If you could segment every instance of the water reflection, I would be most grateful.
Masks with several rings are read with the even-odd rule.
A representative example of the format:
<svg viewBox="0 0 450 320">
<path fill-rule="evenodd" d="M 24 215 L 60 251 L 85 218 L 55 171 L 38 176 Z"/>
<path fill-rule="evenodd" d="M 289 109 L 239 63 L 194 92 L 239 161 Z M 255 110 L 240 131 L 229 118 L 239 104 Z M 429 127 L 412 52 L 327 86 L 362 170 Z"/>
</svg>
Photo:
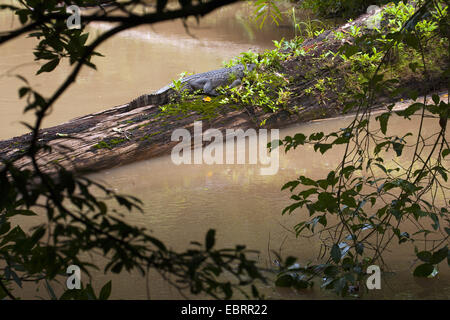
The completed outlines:
<svg viewBox="0 0 450 320">
<path fill-rule="evenodd" d="M 341 160 L 342 151 L 338 148 L 321 155 L 314 152 L 312 147 L 305 147 L 286 153 L 280 152 L 280 169 L 276 176 L 260 176 L 258 165 L 173 165 L 169 157 L 162 157 L 99 173 L 91 176 L 104 182 L 120 192 L 135 195 L 143 200 L 145 214 L 131 214 L 126 217 L 127 221 L 140 226 L 153 229 L 156 236 L 165 241 L 172 248 L 182 250 L 186 248 L 189 241 L 201 241 L 209 228 L 216 228 L 219 246 L 233 246 L 237 244 L 245 244 L 250 248 L 260 250 L 259 260 L 262 266 L 272 267 L 273 254 L 269 250 L 275 250 L 285 256 L 294 255 L 303 263 L 310 261 L 316 262 L 321 243 L 314 238 L 297 238 L 291 233 L 292 227 L 308 214 L 303 210 L 297 210 L 291 215 L 281 216 L 282 209 L 290 203 L 288 191 L 279 191 L 284 183 L 302 174 L 317 178 L 326 176 L 329 171 L 337 166 Z M 438 281 L 424 281 L 413 278 L 411 265 L 415 258 L 413 247 L 405 245 L 399 246 L 393 245 L 392 251 L 386 253 L 385 260 L 390 269 L 396 275 L 382 278 L 382 290 L 369 292 L 368 298 L 450 298 L 450 279 L 448 269 L 444 264 Z M 346 126 L 351 119 L 347 118 L 310 123 L 283 130 L 281 135 L 292 135 L 298 132 L 308 134 L 317 131 L 329 132 Z M 318 299 L 336 298 L 334 295 L 320 291 L 296 293 L 292 291 L 268 287 L 262 289 L 271 298 Z M 137 275 L 121 275 L 115 297 L 138 298 L 146 298 L 144 283 L 132 288 L 119 285 L 127 279 L 137 283 Z M 152 298 L 180 298 L 177 293 L 155 275 L 150 280 L 153 291 Z M 409 121 L 394 117 L 391 121 L 392 134 L 397 134 L 417 127 L 417 120 Z M 425 132 L 431 133 L 437 128 L 430 118 L 423 123 Z M 405 224 L 404 229 L 411 232 L 414 226 Z"/>
</svg>

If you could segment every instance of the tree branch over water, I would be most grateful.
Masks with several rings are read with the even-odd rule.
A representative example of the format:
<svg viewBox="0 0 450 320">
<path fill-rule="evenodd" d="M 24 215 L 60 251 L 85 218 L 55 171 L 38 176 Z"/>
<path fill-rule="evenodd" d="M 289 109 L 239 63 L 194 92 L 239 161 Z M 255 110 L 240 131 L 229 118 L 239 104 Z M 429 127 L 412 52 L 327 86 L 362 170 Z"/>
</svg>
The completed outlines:
<svg viewBox="0 0 450 320">
<path fill-rule="evenodd" d="M 127 16 L 111 16 L 111 10 L 104 15 L 96 13 L 81 17 L 82 30 L 68 30 L 64 24 L 69 15 L 62 13 L 53 13 L 57 1 L 43 1 L 37 6 L 26 9 L 0 5 L 0 9 L 17 11 L 24 26 L 18 29 L 4 33 L 0 38 L 0 45 L 27 33 L 41 40 L 35 49 L 37 59 L 50 60 L 37 72 L 51 72 L 59 63 L 60 59 L 69 58 L 74 67 L 68 76 L 49 98 L 45 98 L 29 86 L 20 88 L 19 95 L 27 98 L 26 111 L 34 111 L 37 119 L 32 127 L 32 137 L 25 155 L 31 158 L 33 170 L 16 168 L 13 161 L 4 161 L 0 171 L 2 190 L 0 197 L 0 260 L 6 261 L 7 267 L 3 269 L 8 282 L 11 277 L 20 284 L 21 279 L 27 279 L 30 275 L 43 274 L 45 281 L 54 279 L 59 274 L 64 273 L 67 265 L 76 264 L 86 273 L 91 265 L 80 260 L 79 256 L 90 250 L 99 249 L 110 260 L 104 270 L 119 273 L 124 268 L 128 271 L 135 269 L 145 273 L 144 265 L 157 270 L 162 275 L 177 280 L 169 283 L 181 290 L 189 290 L 194 294 L 202 293 L 217 298 L 232 298 L 233 290 L 244 284 L 248 285 L 257 279 L 264 280 L 253 260 L 248 258 L 248 254 L 255 254 L 244 246 L 215 250 L 215 232 L 210 229 L 205 238 L 205 245 L 179 253 L 166 248 L 162 242 L 151 236 L 148 230 L 135 227 L 123 222 L 114 214 L 110 213 L 104 199 L 115 200 L 121 207 L 129 211 L 133 209 L 141 210 L 139 200 L 130 196 L 120 195 L 89 179 L 75 176 L 56 164 L 58 170 L 55 175 L 48 175 L 39 168 L 37 152 L 42 149 L 52 151 L 48 145 L 39 142 L 39 130 L 48 111 L 76 79 L 83 66 L 96 68 L 90 61 L 91 57 L 97 54 L 95 50 L 105 41 L 120 32 L 137 26 L 193 16 L 202 16 L 237 0 L 214 0 L 185 5 L 178 9 L 163 11 L 160 6 L 158 12 L 140 15 L 129 12 Z M 33 210 L 38 207 L 44 208 L 48 222 L 37 227 L 30 237 L 18 226 L 10 230 L 9 218 L 19 215 L 37 215 Z M 86 25 L 95 21 L 115 22 L 120 23 L 94 39 L 89 45 L 85 45 L 88 35 L 82 33 Z M 64 298 L 81 298 L 85 294 L 93 295 L 89 286 L 80 292 L 65 291 Z M 12 299 L 13 295 L 4 285 L 0 276 L 0 297 L 5 294 Z M 41 250 L 45 250 L 52 258 L 49 263 L 41 263 Z M 101 198 L 92 193 L 93 188 L 99 189 L 105 196 Z M 253 297 L 260 297 L 255 287 L 252 291 Z M 47 242 L 41 240 L 46 233 L 50 236 Z M 220 279 L 225 273 L 233 277 Z M 122 3 L 119 8 L 123 14 L 125 8 Z M 43 200 L 44 205 L 37 204 L 38 198 Z M 141 1 L 128 1 L 131 6 Z M 236 271 L 234 265 L 240 265 Z M 73 1 L 79 5 L 83 2 Z"/>
</svg>

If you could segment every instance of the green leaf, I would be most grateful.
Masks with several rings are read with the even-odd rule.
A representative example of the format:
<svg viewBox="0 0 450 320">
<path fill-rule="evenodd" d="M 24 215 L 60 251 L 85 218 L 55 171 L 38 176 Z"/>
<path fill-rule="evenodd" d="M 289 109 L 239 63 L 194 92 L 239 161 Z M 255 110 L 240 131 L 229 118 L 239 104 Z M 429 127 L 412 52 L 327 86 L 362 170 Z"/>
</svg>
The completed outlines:
<svg viewBox="0 0 450 320">
<path fill-rule="evenodd" d="M 433 102 L 437 105 L 438 105 L 440 101 L 440 97 L 436 94 L 433 94 L 432 97 Z"/>
<path fill-rule="evenodd" d="M 442 151 L 442 157 L 444 158 L 448 155 L 450 154 L 450 149 L 446 149 Z"/>
<path fill-rule="evenodd" d="M 296 144 L 299 145 L 299 144 L 302 145 L 305 143 L 306 137 L 304 134 L 298 133 L 293 136 L 295 137 L 293 137 Z"/>
<path fill-rule="evenodd" d="M 329 277 L 335 277 L 339 272 L 338 266 L 330 265 L 326 267 L 324 271 L 324 274 Z"/>
<path fill-rule="evenodd" d="M 272 141 L 267 144 L 267 148 L 271 149 L 272 150 L 273 150 L 282 145 L 283 145 L 283 142 L 281 140 L 277 139 L 276 139 Z"/>
<path fill-rule="evenodd" d="M 355 248 L 357 253 L 361 255 L 363 254 L 364 248 L 364 244 L 362 243 L 357 243 Z"/>
<path fill-rule="evenodd" d="M 383 134 L 386 134 L 387 130 L 387 126 L 389 118 L 391 114 L 389 113 L 383 113 L 383 114 L 375 118 L 380 122 L 380 127 Z"/>
<path fill-rule="evenodd" d="M 72 299 L 76 300 L 78 298 L 78 294 L 79 294 L 78 290 L 67 290 L 60 296 L 59 300 L 68 300 Z"/>
<path fill-rule="evenodd" d="M 304 176 L 300 176 L 299 181 L 300 179 L 300 182 L 304 185 L 310 185 L 315 186 L 317 187 L 318 185 L 315 181 L 311 179 Z"/>
<path fill-rule="evenodd" d="M 446 182 L 447 182 L 448 178 L 447 173 L 446 173 L 444 168 L 439 166 L 437 166 L 432 169 L 436 169 L 437 173 L 438 171 L 439 173 Z"/>
<path fill-rule="evenodd" d="M 7 217 L 11 217 L 16 215 L 33 216 L 37 216 L 35 215 L 37 214 L 30 210 L 25 210 L 26 209 L 22 210 L 15 210 L 7 211 L 6 216 Z"/>
<path fill-rule="evenodd" d="M 430 212 L 429 217 L 433 220 L 434 224 L 432 224 L 432 226 L 434 230 L 438 230 L 440 225 L 438 216 L 436 214 L 432 213 L 431 214 Z"/>
<path fill-rule="evenodd" d="M 44 227 L 40 227 L 34 231 L 31 237 L 31 240 L 34 242 L 32 243 L 37 243 L 45 234 L 46 231 Z"/>
<path fill-rule="evenodd" d="M 412 62 L 410 63 L 409 64 L 409 68 L 415 73 L 418 66 L 418 63 L 416 62 Z"/>
<path fill-rule="evenodd" d="M 296 280 L 293 285 L 294 288 L 298 290 L 305 289 L 307 289 L 309 286 L 309 282 L 308 282 L 304 280 Z"/>
<path fill-rule="evenodd" d="M 296 262 L 296 258 L 291 256 L 290 255 L 287 259 L 286 257 L 285 263 L 286 267 L 288 267 L 292 265 Z"/>
<path fill-rule="evenodd" d="M 309 140 L 315 141 L 319 141 L 320 140 L 324 137 L 324 133 L 322 132 L 316 132 L 314 133 L 309 136 Z"/>
<path fill-rule="evenodd" d="M 335 263 L 339 263 L 339 262 L 341 258 L 341 251 L 338 245 L 336 244 L 335 243 L 332 247 L 331 252 L 331 257 Z"/>
<path fill-rule="evenodd" d="M 319 149 L 322 155 L 323 154 L 329 149 L 332 148 L 332 144 L 326 144 L 318 143 L 314 145 L 314 151 L 318 151 L 316 150 Z"/>
<path fill-rule="evenodd" d="M 259 292 L 255 286 L 256 285 L 251 285 L 252 294 L 255 299 L 259 298 L 260 296 Z"/>
<path fill-rule="evenodd" d="M 79 39 L 79 43 L 82 45 L 84 45 L 86 42 L 88 38 L 89 34 L 90 33 L 87 33 L 80 35 Z"/>
<path fill-rule="evenodd" d="M 404 34 L 403 35 L 403 40 L 407 45 L 416 49 L 419 49 L 419 42 L 415 34 L 411 33 L 406 33 Z"/>
<path fill-rule="evenodd" d="M 110 280 L 108 283 L 107 283 L 103 286 L 99 295 L 99 300 L 107 300 L 110 296 L 112 288 L 112 284 Z"/>
<path fill-rule="evenodd" d="M 301 206 L 302 206 L 302 202 L 297 202 L 290 205 L 283 209 L 282 214 L 283 215 L 287 212 L 292 213 L 293 211 Z"/>
<path fill-rule="evenodd" d="M 37 75 L 43 72 L 50 72 L 55 69 L 58 65 L 60 60 L 58 59 L 60 58 L 56 58 L 49 61 L 49 62 L 45 64 L 37 71 L 36 75 Z"/>
<path fill-rule="evenodd" d="M 27 94 L 30 90 L 30 88 L 26 87 L 21 87 L 19 90 L 19 97 L 21 98 Z"/>
<path fill-rule="evenodd" d="M 289 275 L 287 274 L 285 274 L 281 276 L 276 280 L 275 285 L 279 287 L 291 287 L 293 284 L 294 283 L 294 279 Z"/>
<path fill-rule="evenodd" d="M 413 273 L 414 276 L 419 277 L 427 277 L 433 273 L 434 267 L 432 264 L 426 263 L 421 265 L 420 265 L 417 267 L 415 269 Z"/>
<path fill-rule="evenodd" d="M 49 280 L 45 279 L 45 282 L 47 290 L 52 300 L 57 300 L 57 298 L 54 291 L 52 287 L 48 281 Z"/>
<path fill-rule="evenodd" d="M 22 10 L 17 10 L 16 13 L 19 17 L 20 22 L 23 24 L 25 24 L 27 22 L 28 18 L 28 14 L 30 11 L 26 9 L 20 9 Z"/>
<path fill-rule="evenodd" d="M 282 186 L 281 190 L 286 190 L 284 189 L 290 188 L 291 193 L 293 190 L 294 189 L 300 184 L 300 181 L 296 180 L 294 180 L 289 182 Z"/>
<path fill-rule="evenodd" d="M 167 251 L 167 249 L 163 242 L 153 237 L 149 236 L 145 237 L 156 246 L 159 250 L 163 251 Z"/>
<path fill-rule="evenodd" d="M 351 45 L 346 43 L 338 50 L 343 54 L 348 58 L 349 58 L 361 50 L 360 49 L 357 45 Z"/>
<path fill-rule="evenodd" d="M 327 181 L 330 186 L 333 186 L 338 182 L 339 178 L 336 178 L 336 172 L 332 171 L 330 171 L 327 176 Z"/>
<path fill-rule="evenodd" d="M 22 288 L 22 282 L 18 275 L 12 270 L 10 270 L 10 272 L 15 283 L 21 288 Z"/>
<path fill-rule="evenodd" d="M 405 144 L 399 143 L 393 143 L 393 148 L 396 153 L 396 154 L 398 157 L 401 156 L 404 145 Z"/>
<path fill-rule="evenodd" d="M 411 115 L 412 115 L 422 108 L 426 106 L 425 105 L 421 103 L 414 103 L 409 106 L 404 110 L 396 112 L 397 115 L 402 116 L 409 119 Z"/>
<path fill-rule="evenodd" d="M 205 241 L 205 246 L 207 251 L 208 251 L 214 246 L 215 242 L 215 231 L 214 229 L 210 229 L 207 233 Z"/>
<path fill-rule="evenodd" d="M 432 255 L 432 253 L 428 251 L 422 251 L 418 253 L 417 252 L 417 256 L 421 261 L 429 263 L 430 262 Z"/>
<path fill-rule="evenodd" d="M 448 255 L 448 251 L 449 251 L 447 246 L 444 247 L 433 253 L 432 258 L 431 256 L 430 263 L 433 264 L 438 264 L 445 259 Z"/>
<path fill-rule="evenodd" d="M 94 291 L 92 286 L 90 285 L 92 284 L 89 284 L 86 286 L 85 293 L 87 295 L 87 299 L 90 300 L 97 300 L 97 298 Z"/>
<path fill-rule="evenodd" d="M 119 263 L 115 264 L 113 268 L 110 270 L 114 273 L 120 273 L 120 271 L 121 271 L 123 267 L 123 263 Z"/>
<path fill-rule="evenodd" d="M 374 165 L 375 165 L 381 169 L 384 173 L 387 173 L 387 169 L 382 165 L 378 163 L 374 163 Z"/>
<path fill-rule="evenodd" d="M 7 298 L 7 295 L 5 291 L 0 287 L 0 300 L 3 300 L 6 296 Z"/>
<path fill-rule="evenodd" d="M 0 235 L 7 233 L 10 229 L 11 228 L 11 224 L 8 222 L 4 223 L 1 223 L 0 226 Z"/>
</svg>

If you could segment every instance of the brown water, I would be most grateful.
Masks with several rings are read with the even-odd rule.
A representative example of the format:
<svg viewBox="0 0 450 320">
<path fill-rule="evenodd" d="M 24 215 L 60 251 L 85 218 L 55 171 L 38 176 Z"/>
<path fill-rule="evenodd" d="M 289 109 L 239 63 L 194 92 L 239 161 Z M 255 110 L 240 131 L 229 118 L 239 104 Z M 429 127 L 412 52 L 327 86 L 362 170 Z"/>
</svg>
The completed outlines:
<svg viewBox="0 0 450 320">
<path fill-rule="evenodd" d="M 249 248 L 260 250 L 259 262 L 264 266 L 270 267 L 273 258 L 268 249 L 280 252 L 285 256 L 292 255 L 298 257 L 299 262 L 316 261 L 320 245 L 317 239 L 298 239 L 289 230 L 307 214 L 305 210 L 297 210 L 294 214 L 281 216 L 282 209 L 290 203 L 288 191 L 280 191 L 281 185 L 301 175 L 318 178 L 323 177 L 341 161 L 342 150 L 337 149 L 322 155 L 315 153 L 311 147 L 305 147 L 286 153 L 280 152 L 280 171 L 274 176 L 263 176 L 259 174 L 260 165 L 174 165 L 169 157 L 162 157 L 99 173 L 91 176 L 106 183 L 116 190 L 137 196 L 144 201 L 144 214 L 131 214 L 126 219 L 134 224 L 154 230 L 154 234 L 174 248 L 183 250 L 191 240 L 202 242 L 208 228 L 217 229 L 218 246 L 232 246 L 245 243 Z M 415 259 L 413 247 L 405 245 L 399 246 L 394 245 L 385 256 L 385 260 L 392 274 L 385 274 L 382 279 L 382 290 L 370 292 L 367 298 L 389 298 L 450 299 L 450 274 L 446 264 L 442 263 L 438 281 L 432 280 L 414 279 L 411 266 Z M 119 298 L 146 298 L 145 283 L 138 275 L 122 275 L 112 280 L 117 289 L 115 295 Z M 282 130 L 281 136 L 301 132 L 306 134 L 318 131 L 328 132 L 348 125 L 349 117 L 305 124 Z M 315 299 L 335 298 L 330 294 L 317 290 L 300 293 L 288 290 L 275 290 L 270 286 L 262 289 L 270 298 Z M 179 294 L 156 276 L 150 278 L 151 299 L 179 298 Z M 417 128 L 418 120 L 410 121 L 394 118 L 390 124 L 394 129 L 388 133 L 397 134 Z M 425 122 L 424 131 L 430 134 L 436 130 L 435 120 Z M 405 225 L 403 231 L 414 232 L 412 226 Z M 105 283 L 109 277 L 101 276 L 98 281 Z"/>
<path fill-rule="evenodd" d="M 290 215 L 282 216 L 280 211 L 290 203 L 288 191 L 279 191 L 284 183 L 301 175 L 320 178 L 338 165 L 341 155 L 338 148 L 322 156 L 314 152 L 310 146 L 280 155 L 280 170 L 273 176 L 260 176 L 258 165 L 174 165 L 169 157 L 161 157 L 110 170 L 106 170 L 91 176 L 120 192 L 136 196 L 144 201 L 144 214 L 133 213 L 126 216 L 127 222 L 153 230 L 156 236 L 174 249 L 184 250 L 190 241 L 202 241 L 209 227 L 217 230 L 218 247 L 242 244 L 260 251 L 259 260 L 262 266 L 271 267 L 274 256 L 270 253 L 273 249 L 285 256 L 297 256 L 300 262 L 315 261 L 320 245 L 317 239 L 298 239 L 289 230 L 307 214 L 301 209 Z M 219 67 L 223 61 L 251 48 L 261 50 L 271 46 L 271 39 L 291 36 L 291 30 L 271 27 L 261 32 L 239 17 L 239 11 L 244 17 L 246 6 L 237 5 L 230 8 L 225 8 L 206 18 L 199 27 L 190 30 L 197 35 L 198 40 L 188 37 L 178 21 L 126 32 L 104 44 L 100 50 L 108 57 L 96 59 L 99 72 L 85 69 L 76 84 L 64 95 L 45 124 L 50 125 L 126 102 L 139 94 L 160 88 L 183 71 L 200 72 Z M 421 281 L 413 278 L 411 264 L 416 259 L 411 246 L 393 247 L 386 255 L 385 260 L 395 275 L 382 275 L 382 290 L 369 292 L 368 298 L 405 298 L 450 299 L 450 274 L 444 264 L 437 280 Z M 0 79 L 0 114 L 2 118 L 0 137 L 5 138 L 25 132 L 17 122 L 21 117 L 21 109 L 16 92 L 19 81 L 5 76 Z M 93 273 L 93 283 L 96 288 L 113 279 L 113 298 L 126 299 L 147 299 L 146 280 L 137 274 L 106 275 Z M 29 51 L 34 43 L 28 39 L 20 39 L 1 47 L 0 74 L 33 58 Z M 38 88 L 50 93 L 70 70 L 65 66 L 49 75 L 42 75 L 33 80 L 32 75 L 39 67 L 35 64 L 18 66 L 14 71 L 28 76 Z M 303 292 L 275 289 L 271 286 L 260 288 L 269 298 L 306 299 L 319 299 L 334 298 L 334 295 L 318 290 Z M 309 133 L 320 130 L 327 131 L 343 127 L 349 122 L 348 118 L 315 122 L 283 130 L 281 136 L 298 132 Z M 151 299 L 178 299 L 181 295 L 152 271 L 148 281 Z M 397 132 L 417 128 L 417 123 L 394 118 L 390 123 Z M 46 297 L 45 293 L 26 290 L 22 296 L 30 298 L 40 295 Z M 425 130 L 430 133 L 436 130 L 436 123 L 430 120 L 425 123 Z M 0 28 L 11 26 L 9 18 L 1 15 Z M 109 27 L 103 24 L 95 26 L 94 32 Z M 102 262 L 94 256 L 94 262 Z"/>
</svg>

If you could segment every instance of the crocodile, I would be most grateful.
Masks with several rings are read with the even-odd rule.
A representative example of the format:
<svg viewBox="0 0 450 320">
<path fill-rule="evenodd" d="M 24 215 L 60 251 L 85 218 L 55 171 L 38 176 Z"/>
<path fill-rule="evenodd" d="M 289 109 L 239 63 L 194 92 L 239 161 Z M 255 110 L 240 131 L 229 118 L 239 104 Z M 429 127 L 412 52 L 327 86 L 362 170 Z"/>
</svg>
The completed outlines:
<svg viewBox="0 0 450 320">
<path fill-rule="evenodd" d="M 203 90 L 203 93 L 213 96 L 217 96 L 218 94 L 215 89 L 220 86 L 228 85 L 232 79 L 236 79 L 231 83 L 230 87 L 235 87 L 241 84 L 245 69 L 251 71 L 255 68 L 255 64 L 249 64 L 247 65 L 239 64 L 234 66 L 210 71 L 187 76 L 181 79 L 181 90 L 187 90 L 190 92 L 197 90 Z M 178 94 L 174 88 L 174 84 L 170 84 L 154 92 L 156 93 L 142 95 L 130 102 L 127 109 L 130 110 L 149 105 L 161 105 L 169 103 L 172 98 L 177 96 Z"/>
</svg>

